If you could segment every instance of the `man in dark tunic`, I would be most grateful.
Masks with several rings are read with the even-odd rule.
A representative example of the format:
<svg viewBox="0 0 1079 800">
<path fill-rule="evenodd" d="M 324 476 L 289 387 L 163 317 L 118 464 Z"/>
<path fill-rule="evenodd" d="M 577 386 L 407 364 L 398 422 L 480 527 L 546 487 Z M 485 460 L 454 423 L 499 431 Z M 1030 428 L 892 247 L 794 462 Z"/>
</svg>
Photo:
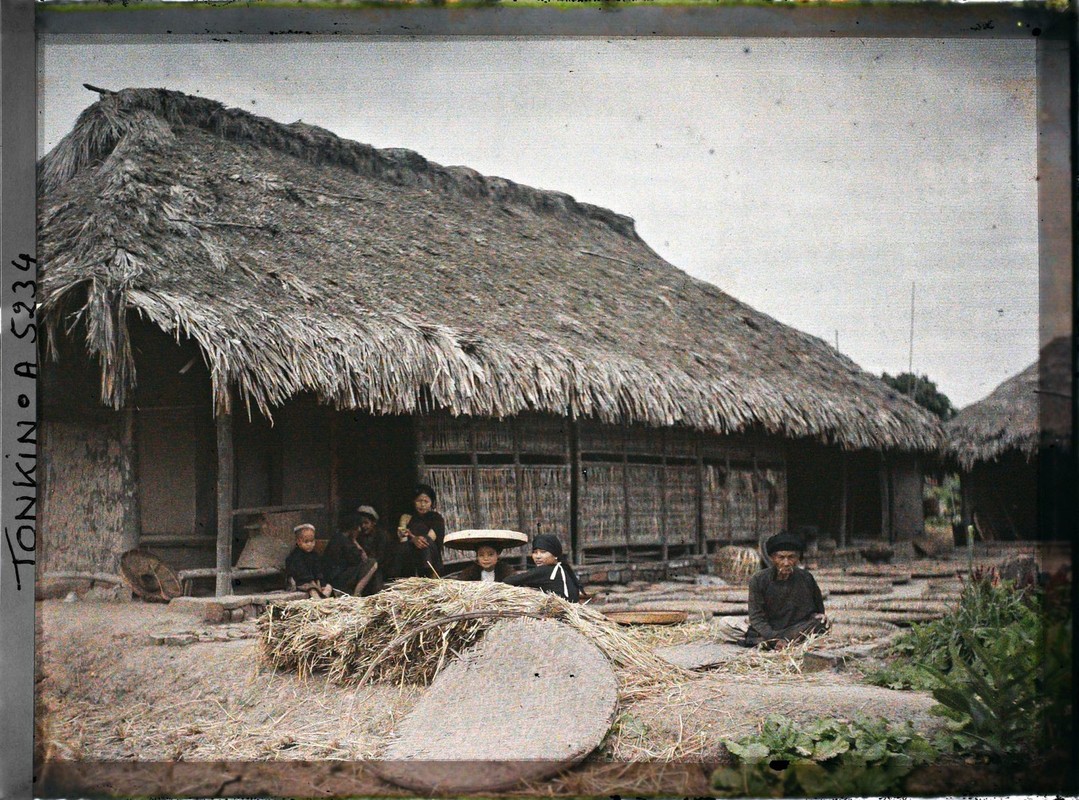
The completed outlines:
<svg viewBox="0 0 1079 800">
<path fill-rule="evenodd" d="M 811 634 L 824 632 L 827 628 L 822 594 L 815 580 L 808 571 L 797 566 L 804 548 L 801 539 L 784 531 L 766 541 L 766 550 L 772 562 L 772 566 L 760 571 L 751 578 L 749 586 L 749 626 L 744 643 L 748 646 L 762 646 L 768 649 L 780 649 Z"/>
</svg>

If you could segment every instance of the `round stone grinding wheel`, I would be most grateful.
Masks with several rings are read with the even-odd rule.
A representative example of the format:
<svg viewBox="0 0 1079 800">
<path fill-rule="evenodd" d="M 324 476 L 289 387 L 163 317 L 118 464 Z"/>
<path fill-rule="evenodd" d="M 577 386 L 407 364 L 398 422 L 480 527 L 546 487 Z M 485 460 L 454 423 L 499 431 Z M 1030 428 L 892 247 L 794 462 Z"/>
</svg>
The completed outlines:
<svg viewBox="0 0 1079 800">
<path fill-rule="evenodd" d="M 499 621 L 486 632 L 483 639 L 440 673 L 412 711 L 399 724 L 392 740 L 371 767 L 382 779 L 417 792 L 471 794 L 504 790 L 525 781 L 538 781 L 553 776 L 585 758 L 601 743 L 614 719 L 617 706 L 617 680 L 607 659 L 588 638 L 563 623 L 551 620 L 517 619 Z"/>
</svg>

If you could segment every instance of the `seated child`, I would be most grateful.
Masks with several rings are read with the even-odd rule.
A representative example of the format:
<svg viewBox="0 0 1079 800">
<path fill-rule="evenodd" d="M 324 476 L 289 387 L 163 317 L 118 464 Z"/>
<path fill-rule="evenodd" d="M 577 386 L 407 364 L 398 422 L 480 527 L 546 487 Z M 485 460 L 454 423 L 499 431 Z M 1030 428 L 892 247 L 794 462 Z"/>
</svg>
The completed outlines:
<svg viewBox="0 0 1079 800">
<path fill-rule="evenodd" d="M 296 538 L 296 544 L 285 560 L 285 573 L 290 582 L 295 584 L 296 590 L 307 591 L 310 597 L 314 599 L 330 597 L 333 591 L 332 586 L 323 580 L 322 558 L 315 551 L 315 526 L 305 523 L 296 526 L 293 530 Z"/>
<path fill-rule="evenodd" d="M 492 582 L 502 582 L 515 571 L 510 565 L 499 560 L 499 548 L 491 544 L 481 544 L 476 549 L 476 560 L 454 575 L 457 580 Z"/>
<path fill-rule="evenodd" d="M 541 534 L 534 537 L 532 557 L 537 566 L 526 572 L 514 574 L 507 577 L 504 582 L 511 585 L 534 587 L 559 596 L 571 602 L 578 602 L 582 592 L 582 587 L 578 578 L 569 564 L 564 561 L 561 544 L 556 536 L 549 534 Z"/>
</svg>

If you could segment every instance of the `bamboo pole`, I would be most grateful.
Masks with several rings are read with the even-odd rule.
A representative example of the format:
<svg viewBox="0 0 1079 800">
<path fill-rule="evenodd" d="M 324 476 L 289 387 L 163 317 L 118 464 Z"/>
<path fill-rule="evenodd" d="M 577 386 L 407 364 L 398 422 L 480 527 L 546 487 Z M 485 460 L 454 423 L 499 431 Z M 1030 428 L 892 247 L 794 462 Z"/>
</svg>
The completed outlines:
<svg viewBox="0 0 1079 800">
<path fill-rule="evenodd" d="M 221 413 L 216 418 L 217 458 L 217 539 L 215 596 L 219 597 L 231 594 L 232 547 L 233 466 L 234 460 L 231 413 Z"/>
</svg>

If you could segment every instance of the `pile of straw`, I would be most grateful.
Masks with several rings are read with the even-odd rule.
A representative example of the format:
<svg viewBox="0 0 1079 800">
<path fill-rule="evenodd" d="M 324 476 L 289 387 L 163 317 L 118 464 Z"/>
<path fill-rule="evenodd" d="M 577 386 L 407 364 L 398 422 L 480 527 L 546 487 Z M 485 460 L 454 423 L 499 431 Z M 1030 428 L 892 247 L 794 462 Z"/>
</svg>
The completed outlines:
<svg viewBox="0 0 1079 800">
<path fill-rule="evenodd" d="M 382 592 L 367 598 L 346 597 L 324 600 L 301 600 L 273 607 L 258 620 L 261 662 L 275 669 L 296 670 L 302 677 L 317 672 L 327 672 L 331 680 L 343 683 L 387 682 L 427 685 L 448 662 L 476 642 L 499 619 L 523 616 L 557 619 L 587 636 L 616 667 L 623 690 L 633 692 L 655 682 L 677 678 L 683 672 L 642 648 L 637 640 L 594 610 L 536 590 L 500 584 L 413 578 L 394 583 Z"/>
</svg>

